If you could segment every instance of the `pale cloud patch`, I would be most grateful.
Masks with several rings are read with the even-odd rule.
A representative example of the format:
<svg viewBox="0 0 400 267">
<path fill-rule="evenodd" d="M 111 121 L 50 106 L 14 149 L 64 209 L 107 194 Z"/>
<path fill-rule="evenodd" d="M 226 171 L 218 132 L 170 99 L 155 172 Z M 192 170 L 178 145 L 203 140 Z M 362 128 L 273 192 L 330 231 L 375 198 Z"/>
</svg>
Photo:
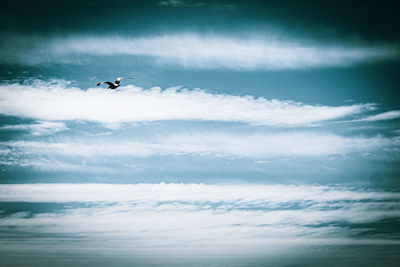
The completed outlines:
<svg viewBox="0 0 400 267">
<path fill-rule="evenodd" d="M 314 41 L 289 38 L 278 38 L 279 34 L 255 34 L 244 37 L 234 37 L 215 34 L 174 33 L 162 35 L 133 37 L 109 36 L 76 36 L 47 38 L 35 36 L 8 36 L 8 42 L 4 46 L 0 54 L 4 62 L 36 65 L 46 63 L 86 64 L 91 60 L 90 56 L 139 56 L 148 57 L 152 63 L 177 65 L 189 68 L 212 69 L 228 69 L 252 71 L 263 70 L 300 69 L 322 67 L 343 67 L 378 60 L 390 60 L 398 57 L 399 51 L 397 47 L 388 45 L 342 44 L 320 44 Z M 188 2 L 174 1 L 175 5 L 181 5 Z"/>
<path fill-rule="evenodd" d="M 50 51 L 62 56 L 70 54 L 150 56 L 160 60 L 160 63 L 166 63 L 177 64 L 189 67 L 209 69 L 221 68 L 251 70 L 264 69 L 291 69 L 336 66 L 347 66 L 373 60 L 389 59 L 398 56 L 398 49 L 390 47 L 342 46 L 327 46 L 304 44 L 300 41 L 283 41 L 271 38 L 259 37 L 251 37 L 243 39 L 220 36 L 205 36 L 193 34 L 176 34 L 170 35 L 136 38 L 110 37 L 84 37 L 72 38 L 55 42 Z"/>
<path fill-rule="evenodd" d="M 104 201 L 108 202 L 141 201 L 152 203 L 173 201 L 192 202 L 236 202 L 241 203 L 245 206 L 258 203 L 268 205 L 265 207 L 272 207 L 281 203 L 305 201 L 301 204 L 307 205 L 307 201 L 328 203 L 334 201 L 364 201 L 371 199 L 378 201 L 395 201 L 400 200 L 400 193 L 393 192 L 362 190 L 357 190 L 350 187 L 336 186 L 298 185 L 264 185 L 244 184 L 220 185 L 173 183 L 163 183 L 156 184 L 59 184 L 0 184 L 0 200 L 11 202 L 25 201 L 30 202 L 99 202 Z"/>
<path fill-rule="evenodd" d="M 0 129 L 9 130 L 26 130 L 30 131 L 32 135 L 38 136 L 43 135 L 50 135 L 59 132 L 64 131 L 70 129 L 63 122 L 41 121 L 36 122 L 38 123 L 28 124 L 10 125 L 6 125 L 0 128 Z"/>
<path fill-rule="evenodd" d="M 147 140 L 138 140 L 126 138 L 117 140 L 89 140 L 57 142 L 21 141 L 12 141 L 0 143 L 6 149 L 13 152 L 8 154 L 28 153 L 32 154 L 61 155 L 67 156 L 100 157 L 130 156 L 135 157 L 148 157 L 158 155 L 196 155 L 203 156 L 260 158 L 286 156 L 312 156 L 343 155 L 351 153 L 369 152 L 398 145 L 397 139 L 386 138 L 378 136 L 369 138 L 363 137 L 343 137 L 338 135 L 327 133 L 302 132 L 266 134 L 254 133 L 238 134 L 219 132 L 199 132 L 190 134 L 172 133 L 166 133 L 162 135 L 149 136 Z"/>
<path fill-rule="evenodd" d="M 32 84 L 6 84 L 0 85 L 0 113 L 4 115 L 27 117 L 48 121 L 84 120 L 98 122 L 107 125 L 111 128 L 116 127 L 121 123 L 128 122 L 132 123 L 147 121 L 178 120 L 189 120 L 235 122 L 240 122 L 255 125 L 282 126 L 306 126 L 342 118 L 375 109 L 373 104 L 357 104 L 337 106 L 311 105 L 293 101 L 271 100 L 263 97 L 241 96 L 222 94 L 214 94 L 200 89 L 190 90 L 179 87 L 167 88 L 166 90 L 156 87 L 147 90 L 133 85 L 122 87 L 115 91 L 93 88 L 85 90 L 75 87 L 70 87 L 66 81 L 55 81 L 47 83 L 42 81 L 37 81 Z"/>
<path fill-rule="evenodd" d="M 60 211 L 31 213 L 27 210 L 0 217 L 0 227 L 31 233 L 64 234 L 86 236 L 97 241 L 105 239 L 119 244 L 118 248 L 127 247 L 133 251 L 144 249 L 152 251 L 164 250 L 194 251 L 198 252 L 217 250 L 224 253 L 263 253 L 266 248 L 286 246 L 322 245 L 367 244 L 398 244 L 398 240 L 394 240 L 388 234 L 372 235 L 370 229 L 362 226 L 382 220 L 397 220 L 400 215 L 398 204 L 399 193 L 392 192 L 357 190 L 349 188 L 320 186 L 211 185 L 197 184 L 159 184 L 118 185 L 112 184 L 44 184 L 0 185 L 0 200 L 13 202 L 60 203 L 70 203 Z M 368 232 L 365 238 L 353 238 L 353 234 L 358 234 Z"/>
<path fill-rule="evenodd" d="M 374 121 L 391 120 L 400 118 L 400 110 L 393 110 L 395 111 L 391 111 L 380 113 L 381 114 L 372 115 L 361 119 L 358 121 Z"/>
</svg>

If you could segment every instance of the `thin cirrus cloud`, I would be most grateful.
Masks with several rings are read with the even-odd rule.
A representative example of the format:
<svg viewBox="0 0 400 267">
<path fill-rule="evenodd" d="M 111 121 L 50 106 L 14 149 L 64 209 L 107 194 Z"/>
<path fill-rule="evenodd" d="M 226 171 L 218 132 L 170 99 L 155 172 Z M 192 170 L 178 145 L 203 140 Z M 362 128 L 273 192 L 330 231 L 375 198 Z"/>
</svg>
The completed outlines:
<svg viewBox="0 0 400 267">
<path fill-rule="evenodd" d="M 276 34 L 265 35 L 256 34 L 245 38 L 241 37 L 229 37 L 221 35 L 204 35 L 192 33 L 176 33 L 156 36 L 127 37 L 117 36 L 86 36 L 52 37 L 48 38 L 28 36 L 9 36 L 7 44 L 3 44 L 1 55 L 4 62 L 34 65 L 44 63 L 86 64 L 96 56 L 141 56 L 151 59 L 149 62 L 153 63 L 177 65 L 189 68 L 211 69 L 260 70 L 302 69 L 304 68 L 348 66 L 376 60 L 390 60 L 398 57 L 399 52 L 397 47 L 389 45 L 337 44 L 320 44 L 315 41 L 306 41 L 287 38 L 283 40 L 275 37 Z"/>
<path fill-rule="evenodd" d="M 129 184 L 42 184 L 0 185 L 0 201 L 8 202 L 58 203 L 58 210 L 42 211 L 16 211 L 0 218 L 0 228 L 11 228 L 15 231 L 26 233 L 55 234 L 65 236 L 78 234 L 99 243 L 103 240 L 118 242 L 118 249 L 129 248 L 130 252 L 143 251 L 143 247 L 149 250 L 160 250 L 199 251 L 206 249 L 226 253 L 265 253 L 266 248 L 297 245 L 297 246 L 325 244 L 331 245 L 346 244 L 399 244 L 388 234 L 382 234 L 379 224 L 382 220 L 395 221 L 400 214 L 395 204 L 400 198 L 398 193 L 355 189 L 333 186 L 245 185 L 166 184 Z M 61 245 L 54 241 L 54 246 Z"/>
<path fill-rule="evenodd" d="M 37 123 L 29 124 L 28 124 L 7 125 L 0 127 L 1 130 L 25 130 L 30 131 L 32 135 L 38 136 L 43 135 L 50 135 L 55 133 L 64 131 L 69 129 L 64 123 L 60 122 L 42 121 L 38 121 Z"/>
<path fill-rule="evenodd" d="M 400 110 L 393 110 L 395 111 L 390 111 L 381 113 L 379 114 L 368 116 L 359 120 L 360 121 L 379 121 L 388 120 L 392 120 L 400 118 Z"/>
<path fill-rule="evenodd" d="M 147 202 L 166 202 L 170 201 L 179 202 L 225 202 L 230 203 L 239 202 L 235 206 L 239 208 L 259 202 L 272 207 L 280 203 L 291 202 L 302 202 L 304 206 L 308 201 L 312 202 L 353 201 L 364 201 L 374 199 L 378 201 L 397 201 L 400 197 L 400 193 L 384 191 L 355 190 L 351 188 L 330 186 L 294 185 L 254 185 L 250 184 L 232 185 L 220 185 L 169 183 L 162 183 L 156 184 L 24 184 L 0 185 L 0 201 L 15 202 L 23 201 L 28 202 L 98 202 L 102 201 L 111 202 L 127 201 L 136 202 L 142 201 Z"/>
<path fill-rule="evenodd" d="M 240 96 L 221 94 L 213 94 L 203 90 L 188 90 L 177 87 L 161 90 L 158 86 L 147 90 L 131 85 L 121 88 L 117 91 L 93 89 L 83 90 L 76 87 L 70 87 L 66 81 L 57 81 L 49 82 L 37 81 L 31 84 L 6 84 L 0 85 L 0 113 L 4 115 L 28 117 L 40 120 L 57 121 L 82 120 L 112 125 L 127 122 L 175 120 L 189 120 L 239 122 L 255 125 L 280 126 L 305 126 L 355 115 L 375 108 L 373 104 L 359 104 L 336 106 L 312 105 L 292 101 L 270 100 L 263 97 Z"/>
<path fill-rule="evenodd" d="M 124 138 L 117 140 L 93 140 L 54 142 L 36 141 L 12 141 L 0 143 L 4 151 L 9 151 L 5 156 L 16 159 L 25 154 L 37 154 L 67 156 L 77 156 L 88 157 L 92 159 L 108 157 L 124 156 L 133 157 L 147 157 L 157 155 L 184 155 L 217 156 L 260 158 L 280 156 L 309 156 L 342 155 L 355 152 L 366 152 L 393 146 L 397 144 L 395 139 L 379 137 L 344 137 L 327 133 L 302 132 L 266 134 L 231 134 L 224 132 L 206 132 L 204 133 L 182 134 L 170 134 L 166 133 L 162 136 L 152 136 L 145 141 Z"/>
</svg>

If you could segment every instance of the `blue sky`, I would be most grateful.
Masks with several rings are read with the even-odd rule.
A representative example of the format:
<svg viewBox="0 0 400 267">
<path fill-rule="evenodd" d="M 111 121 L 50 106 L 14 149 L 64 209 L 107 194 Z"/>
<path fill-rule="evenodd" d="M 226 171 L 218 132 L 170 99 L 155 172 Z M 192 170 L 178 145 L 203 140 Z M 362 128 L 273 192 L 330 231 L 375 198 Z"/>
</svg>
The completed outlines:
<svg viewBox="0 0 400 267">
<path fill-rule="evenodd" d="M 169 264 L 174 265 L 186 254 L 189 262 L 195 262 L 197 257 L 211 254 L 209 247 L 225 251 L 224 256 L 241 251 L 240 262 L 256 265 L 269 262 L 279 266 L 307 259 L 305 263 L 318 266 L 322 257 L 340 265 L 347 257 L 342 246 L 351 245 L 355 263 L 363 264 L 372 249 L 380 263 L 390 266 L 398 253 L 398 217 L 400 142 L 399 66 L 400 52 L 396 6 L 392 1 L 361 1 L 325 3 L 318 1 L 165 1 L 15 1 L 3 5 L 4 13 L 0 19 L 0 193 L 0 227 L 4 234 L 6 247 L 1 253 L 12 251 L 23 258 L 34 250 L 28 236 L 35 235 L 39 244 L 38 264 L 47 257 L 47 236 L 55 238 L 57 252 L 67 250 L 75 259 L 87 256 L 89 266 L 99 260 L 89 247 L 96 246 L 101 251 L 110 249 L 110 255 L 134 255 L 121 265 L 136 261 L 144 264 L 143 255 L 153 255 L 162 260 L 169 246 L 180 252 Z M 299 250 L 288 262 L 279 261 L 280 255 L 298 247 L 301 242 L 326 248 L 326 254 L 310 256 L 311 250 Z M 121 76 L 135 78 L 124 79 L 116 91 L 96 86 L 99 81 L 112 81 Z M 380 245 L 391 247 L 388 259 L 381 261 Z M 20 251 L 10 245 L 14 236 L 22 236 Z M 263 255 L 264 249 L 283 239 L 275 249 Z M 72 249 L 85 243 L 82 255 Z M 222 265 L 232 263 L 214 255 Z M 294 199 L 279 199 L 286 194 L 294 195 Z M 249 259 L 243 254 L 253 252 L 256 258 Z M 63 262 L 64 258 L 55 258 L 50 264 Z M 16 258 L 8 257 L 9 264 L 18 263 Z M 66 248 L 60 235 L 68 236 Z M 130 250 L 133 240 L 138 240 L 138 246 Z M 201 236 L 216 236 L 207 242 Z M 87 238 L 81 244 L 77 237 Z M 98 218 L 98 224 L 89 219 Z"/>
</svg>

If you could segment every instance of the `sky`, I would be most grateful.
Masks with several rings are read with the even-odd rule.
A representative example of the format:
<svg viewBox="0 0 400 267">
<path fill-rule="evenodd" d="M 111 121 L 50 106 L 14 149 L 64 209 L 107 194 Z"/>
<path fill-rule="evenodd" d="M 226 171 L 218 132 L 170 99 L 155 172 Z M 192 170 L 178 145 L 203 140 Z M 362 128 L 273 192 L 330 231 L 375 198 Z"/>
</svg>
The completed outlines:
<svg viewBox="0 0 400 267">
<path fill-rule="evenodd" d="M 288 266 L 292 265 L 319 266 L 322 261 L 345 266 L 392 266 L 399 260 L 400 138 L 400 47 L 398 7 L 394 1 L 203 1 L 176 0 L 132 1 L 16 1 L 2 3 L 0 55 L 0 233 L 2 246 L 0 253 L 8 265 L 72 265 L 89 266 L 101 263 L 108 266 L 147 265 Z M 118 77 L 126 77 L 117 90 L 107 90 L 107 85 L 97 86 L 100 81 L 114 81 Z"/>
</svg>

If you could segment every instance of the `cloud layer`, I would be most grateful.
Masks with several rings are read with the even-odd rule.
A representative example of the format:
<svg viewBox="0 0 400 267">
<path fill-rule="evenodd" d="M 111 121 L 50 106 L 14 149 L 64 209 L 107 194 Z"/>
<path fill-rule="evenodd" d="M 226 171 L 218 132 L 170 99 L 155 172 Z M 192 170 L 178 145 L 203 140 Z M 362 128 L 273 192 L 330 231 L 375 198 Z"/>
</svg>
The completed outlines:
<svg viewBox="0 0 400 267">
<path fill-rule="evenodd" d="M 151 62 L 156 62 L 160 64 L 171 64 L 191 68 L 214 69 L 257 70 L 298 69 L 319 67 L 346 66 L 372 61 L 393 59 L 398 57 L 399 53 L 396 47 L 387 45 L 373 46 L 354 44 L 321 44 L 311 41 L 295 40 L 288 38 L 283 40 L 270 36 L 260 35 L 234 38 L 220 35 L 201 35 L 190 33 L 186 34 L 174 34 L 155 36 L 133 37 L 109 36 L 78 36 L 45 38 L 41 37 L 9 36 L 7 44 L 3 45 L 1 56 L 5 62 L 12 63 L 32 64 L 49 63 L 65 63 L 80 64 L 91 60 L 86 56 L 142 56 L 151 58 Z"/>
<path fill-rule="evenodd" d="M 0 217 L 0 229 L 11 229 L 32 234 L 50 234 L 76 236 L 93 240 L 95 247 L 104 242 L 118 244 L 117 249 L 130 249 L 132 254 L 145 250 L 155 252 L 159 250 L 166 252 L 172 250 L 177 254 L 210 252 L 216 250 L 220 253 L 265 253 L 266 249 L 288 246 L 362 244 L 398 244 L 398 240 L 392 238 L 386 234 L 379 234 L 379 221 L 397 220 L 400 216 L 399 193 L 357 190 L 343 187 L 295 186 L 174 184 L 154 184 L 123 185 L 103 184 L 44 184 L 0 185 L 0 201 L 43 203 L 59 203 L 58 208 L 47 211 L 25 209 L 15 210 Z M 53 243 L 54 246 L 61 246 L 66 243 Z"/>
<path fill-rule="evenodd" d="M 400 110 L 396 110 L 392 111 L 385 112 L 378 114 L 369 116 L 360 120 L 361 121 L 376 121 L 391 120 L 400 118 Z"/>
<path fill-rule="evenodd" d="M 330 186 L 288 185 L 254 185 L 250 184 L 228 185 L 186 184 L 181 183 L 137 184 L 45 184 L 0 184 L 0 201 L 15 202 L 73 202 L 122 202 L 126 201 L 155 203 L 160 202 L 238 202 L 237 208 L 257 203 L 272 207 L 279 204 L 291 202 L 303 202 L 306 206 L 308 201 L 322 203 L 327 203 L 331 201 L 364 201 L 368 200 L 385 201 L 395 201 L 400 200 L 400 193 L 380 191 L 356 190 L 351 188 Z"/>
<path fill-rule="evenodd" d="M 60 122 L 42 121 L 38 121 L 37 123 L 29 124 L 28 124 L 7 125 L 0 127 L 0 129 L 5 130 L 26 130 L 31 132 L 33 136 L 48 135 L 63 131 L 68 130 L 68 128 L 64 123 Z"/>
<path fill-rule="evenodd" d="M 327 133 L 302 132 L 265 134 L 255 133 L 234 134 L 214 131 L 215 132 L 198 132 L 189 134 L 175 133 L 166 133 L 159 135 L 150 136 L 144 140 L 132 138 L 120 138 L 116 140 L 91 138 L 80 141 L 68 141 L 58 142 L 54 140 L 50 142 L 36 141 L 21 141 L 1 142 L 2 151 L 9 151 L 2 156 L 19 158 L 23 154 L 75 156 L 81 156 L 93 158 L 98 157 L 114 157 L 118 156 L 145 157 L 161 155 L 192 155 L 238 157 L 260 158 L 282 156 L 309 156 L 342 155 L 350 153 L 370 152 L 376 150 L 396 146 L 398 137 L 393 139 L 380 137 L 344 137 Z"/>
<path fill-rule="evenodd" d="M 284 126 L 304 126 L 329 120 L 333 120 L 355 115 L 375 108 L 370 104 L 359 104 L 336 106 L 310 105 L 291 101 L 269 100 L 262 97 L 256 98 L 249 96 L 239 96 L 220 94 L 214 94 L 201 90 L 188 90 L 177 87 L 163 90 L 157 87 L 147 90 L 131 85 L 123 87 L 116 91 L 92 88 L 87 90 L 82 90 L 75 87 L 69 87 L 68 83 L 61 81 L 48 83 L 40 81 L 30 84 L 6 84 L 0 85 L 0 113 L 5 115 L 35 118 L 39 120 L 81 120 L 92 121 L 111 125 L 126 122 L 156 121 L 167 120 L 190 120 L 242 122 L 257 125 Z"/>
</svg>

